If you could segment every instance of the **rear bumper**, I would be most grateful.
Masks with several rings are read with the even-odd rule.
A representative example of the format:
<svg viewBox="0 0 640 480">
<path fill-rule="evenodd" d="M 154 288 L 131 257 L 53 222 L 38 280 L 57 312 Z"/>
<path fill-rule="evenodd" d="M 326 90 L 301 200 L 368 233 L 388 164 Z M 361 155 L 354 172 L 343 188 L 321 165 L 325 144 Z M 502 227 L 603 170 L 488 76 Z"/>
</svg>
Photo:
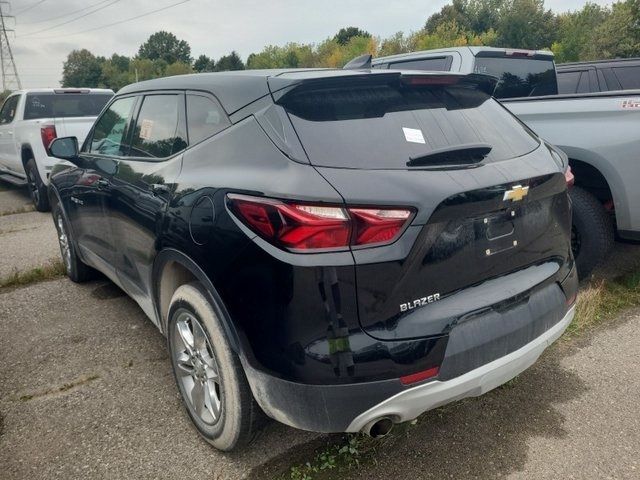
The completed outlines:
<svg viewBox="0 0 640 480">
<path fill-rule="evenodd" d="M 539 357 L 546 348 L 559 338 L 571 322 L 575 313 L 575 305 L 566 314 L 561 321 L 531 342 L 517 350 L 505 356 L 448 381 L 435 381 L 406 390 L 378 404 L 355 418 L 347 428 L 348 432 L 358 432 L 370 421 L 382 417 L 390 417 L 397 422 L 412 420 L 424 412 L 438 407 L 447 403 L 469 397 L 481 395 L 507 382 L 531 366 Z"/>
<path fill-rule="evenodd" d="M 383 417 L 390 417 L 396 422 L 408 421 L 431 409 L 463 398 L 480 395 L 508 381 L 530 367 L 550 344 L 560 337 L 572 320 L 575 312 L 575 307 L 571 307 L 561 320 L 530 342 L 508 354 L 447 381 L 436 380 L 410 388 L 404 387 L 398 379 L 339 385 L 309 385 L 292 382 L 275 377 L 245 365 L 245 371 L 257 402 L 268 415 L 281 422 L 300 429 L 323 432 L 358 432 L 370 421 Z"/>
</svg>

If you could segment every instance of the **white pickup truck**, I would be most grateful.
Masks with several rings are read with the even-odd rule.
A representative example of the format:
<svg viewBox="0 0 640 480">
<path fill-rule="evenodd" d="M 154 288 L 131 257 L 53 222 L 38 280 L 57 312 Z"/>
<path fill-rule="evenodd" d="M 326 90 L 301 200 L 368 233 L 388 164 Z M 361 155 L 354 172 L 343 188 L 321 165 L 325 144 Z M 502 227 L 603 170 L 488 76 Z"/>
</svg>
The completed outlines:
<svg viewBox="0 0 640 480">
<path fill-rule="evenodd" d="M 640 241 L 640 170 L 638 161 L 640 154 L 640 90 L 558 95 L 558 85 L 553 54 L 547 51 L 535 51 L 485 47 L 457 47 L 398 55 L 374 59 L 371 68 L 449 71 L 492 75 L 499 79 L 494 95 L 515 115 L 545 140 L 561 149 L 568 157 L 568 161 L 575 176 L 575 186 L 571 191 L 573 206 L 572 245 L 580 278 L 587 277 L 595 266 L 605 257 L 613 244 L 614 232 L 620 240 Z"/>
<path fill-rule="evenodd" d="M 32 89 L 13 92 L 5 101 L 0 110 L 0 179 L 18 185 L 28 185 L 31 197 L 37 210 L 42 211 L 50 210 L 47 192 L 48 178 L 53 165 L 61 161 L 51 156 L 48 148 L 52 140 L 58 137 L 76 136 L 80 144 L 83 142 L 95 119 L 107 102 L 114 94 L 112 90 L 102 89 L 62 89 Z"/>
</svg>

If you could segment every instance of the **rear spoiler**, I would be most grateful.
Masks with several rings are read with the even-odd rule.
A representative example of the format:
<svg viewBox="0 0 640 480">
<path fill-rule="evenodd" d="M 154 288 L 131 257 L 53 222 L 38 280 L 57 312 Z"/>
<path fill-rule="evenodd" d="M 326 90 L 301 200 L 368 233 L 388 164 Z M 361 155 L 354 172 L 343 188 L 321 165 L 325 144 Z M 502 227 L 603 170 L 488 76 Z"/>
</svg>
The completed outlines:
<svg viewBox="0 0 640 480">
<path fill-rule="evenodd" d="M 421 86 L 457 86 L 477 90 L 492 96 L 499 80 L 497 77 L 481 74 L 433 73 L 415 71 L 373 70 L 352 70 L 343 74 L 301 78 L 288 78 L 284 76 L 273 77 L 269 78 L 269 84 L 275 103 L 281 103 L 283 97 L 295 90 L 304 89 L 328 88 L 346 86 L 354 82 L 367 83 L 371 84 L 398 81 L 406 85 Z"/>
</svg>

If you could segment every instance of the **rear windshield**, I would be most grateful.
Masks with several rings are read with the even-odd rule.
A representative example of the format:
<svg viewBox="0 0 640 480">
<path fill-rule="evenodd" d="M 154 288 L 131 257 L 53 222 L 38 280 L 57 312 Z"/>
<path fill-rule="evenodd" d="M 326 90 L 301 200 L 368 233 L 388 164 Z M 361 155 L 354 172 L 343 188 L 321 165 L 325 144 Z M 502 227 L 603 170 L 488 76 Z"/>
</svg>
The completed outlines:
<svg viewBox="0 0 640 480">
<path fill-rule="evenodd" d="M 396 80 L 377 84 L 351 82 L 347 85 L 312 89 L 301 87 L 288 94 L 279 102 L 287 111 L 312 164 L 322 166 L 364 169 L 405 169 L 412 158 L 423 157 L 431 152 L 468 145 L 489 144 L 491 149 L 484 162 L 498 161 L 523 155 L 532 151 L 539 145 L 537 138 L 488 94 L 469 86 L 447 85 L 428 85 L 410 86 Z"/>
<path fill-rule="evenodd" d="M 84 117 L 97 116 L 105 105 L 113 95 L 112 94 L 70 93 L 29 93 L 26 97 L 26 102 L 24 114 L 24 120 L 45 118 L 78 117 Z"/>
<path fill-rule="evenodd" d="M 475 73 L 491 75 L 500 79 L 494 95 L 497 98 L 513 98 L 520 97 L 554 95 L 558 93 L 556 74 L 553 61 L 540 59 L 516 57 L 476 57 L 474 69 Z"/>
</svg>

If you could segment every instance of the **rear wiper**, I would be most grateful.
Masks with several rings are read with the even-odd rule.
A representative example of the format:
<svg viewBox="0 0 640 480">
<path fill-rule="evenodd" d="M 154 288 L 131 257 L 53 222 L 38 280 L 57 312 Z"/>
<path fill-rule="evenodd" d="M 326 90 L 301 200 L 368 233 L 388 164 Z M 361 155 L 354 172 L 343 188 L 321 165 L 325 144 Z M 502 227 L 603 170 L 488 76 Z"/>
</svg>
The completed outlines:
<svg viewBox="0 0 640 480">
<path fill-rule="evenodd" d="M 426 154 L 410 158 L 406 165 L 411 167 L 414 166 L 462 166 L 481 162 L 492 150 L 492 146 L 484 143 L 476 144 L 465 144 L 449 147 L 434 150 Z"/>
</svg>

